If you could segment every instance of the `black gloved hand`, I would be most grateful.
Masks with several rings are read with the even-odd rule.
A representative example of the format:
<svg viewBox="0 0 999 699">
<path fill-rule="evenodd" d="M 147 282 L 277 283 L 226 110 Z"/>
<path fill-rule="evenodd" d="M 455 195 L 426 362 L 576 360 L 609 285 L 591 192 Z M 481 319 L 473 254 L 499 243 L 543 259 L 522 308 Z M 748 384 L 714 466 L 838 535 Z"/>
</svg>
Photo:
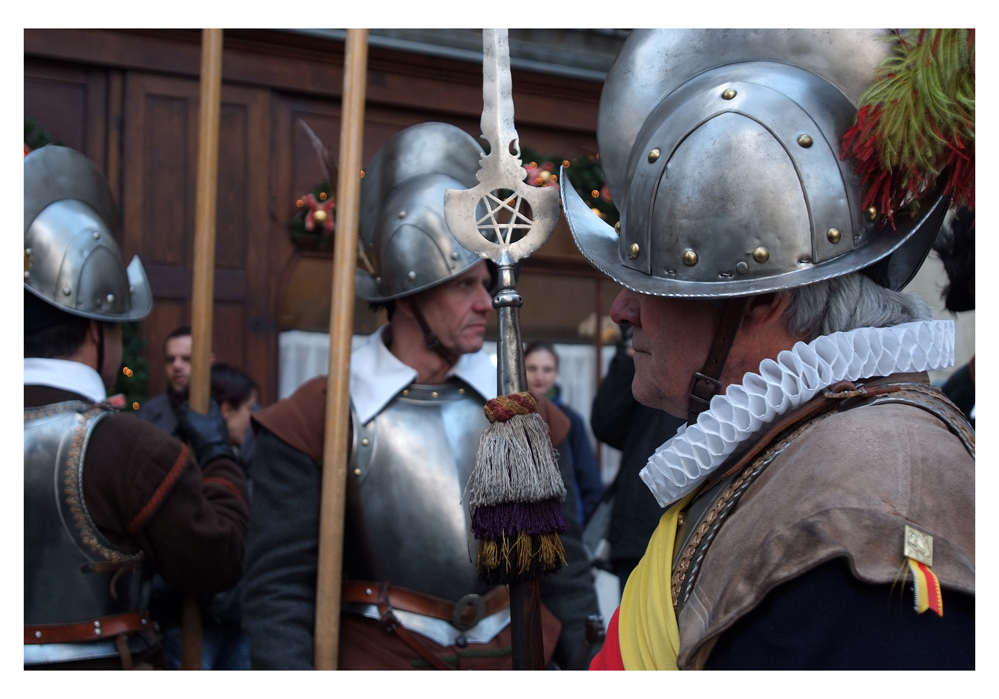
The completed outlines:
<svg viewBox="0 0 999 699">
<path fill-rule="evenodd" d="M 235 460 L 236 456 L 229 434 L 228 428 L 219 406 L 214 400 L 210 400 L 208 414 L 202 414 L 190 408 L 189 401 L 185 400 L 174 410 L 178 423 L 177 430 L 182 439 L 189 443 L 194 450 L 196 460 L 202 468 L 214 460 L 223 457 Z"/>
</svg>

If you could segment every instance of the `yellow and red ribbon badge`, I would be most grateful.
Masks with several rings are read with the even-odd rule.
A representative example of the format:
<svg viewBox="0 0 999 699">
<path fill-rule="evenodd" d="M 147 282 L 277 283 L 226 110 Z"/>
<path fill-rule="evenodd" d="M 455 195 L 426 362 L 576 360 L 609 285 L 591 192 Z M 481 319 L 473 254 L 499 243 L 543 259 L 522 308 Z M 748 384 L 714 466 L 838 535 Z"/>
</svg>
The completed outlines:
<svg viewBox="0 0 999 699">
<path fill-rule="evenodd" d="M 941 590 L 938 578 L 931 569 L 933 557 L 933 540 L 932 536 L 912 527 L 905 525 L 903 554 L 907 560 L 914 577 L 915 610 L 920 614 L 930 608 L 939 615 L 943 615 Z"/>
<path fill-rule="evenodd" d="M 930 608 L 939 615 L 943 615 L 940 585 L 937 577 L 930 568 L 923 563 L 910 558 L 908 563 L 914 577 L 915 610 L 920 614 Z"/>
</svg>

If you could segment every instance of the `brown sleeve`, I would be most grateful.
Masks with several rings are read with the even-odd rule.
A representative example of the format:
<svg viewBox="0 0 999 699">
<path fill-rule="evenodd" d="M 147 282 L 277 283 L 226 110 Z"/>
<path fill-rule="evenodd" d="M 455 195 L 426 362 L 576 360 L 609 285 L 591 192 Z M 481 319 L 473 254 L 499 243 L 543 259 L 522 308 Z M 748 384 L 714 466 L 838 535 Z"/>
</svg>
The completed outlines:
<svg viewBox="0 0 999 699">
<path fill-rule="evenodd" d="M 567 415 L 544 395 L 532 392 L 532 394 L 538 402 L 538 412 L 548 425 L 551 437 L 552 446 L 556 448 L 565 440 L 571 428 L 571 422 Z"/>
<path fill-rule="evenodd" d="M 287 444 L 304 453 L 320 465 L 323 460 L 327 382 L 327 376 L 323 375 L 312 379 L 303 384 L 289 397 L 253 414 L 251 420 L 269 431 Z"/>
<path fill-rule="evenodd" d="M 229 459 L 217 459 L 202 470 L 189 454 L 187 446 L 154 426 L 128 414 L 117 414 L 105 418 L 95 428 L 88 447 L 83 478 L 85 500 L 94 522 L 107 537 L 119 544 L 134 543 L 143 550 L 153 566 L 170 585 L 179 589 L 201 592 L 215 592 L 231 588 L 241 576 L 249 514 L 245 478 L 239 464 Z"/>
</svg>

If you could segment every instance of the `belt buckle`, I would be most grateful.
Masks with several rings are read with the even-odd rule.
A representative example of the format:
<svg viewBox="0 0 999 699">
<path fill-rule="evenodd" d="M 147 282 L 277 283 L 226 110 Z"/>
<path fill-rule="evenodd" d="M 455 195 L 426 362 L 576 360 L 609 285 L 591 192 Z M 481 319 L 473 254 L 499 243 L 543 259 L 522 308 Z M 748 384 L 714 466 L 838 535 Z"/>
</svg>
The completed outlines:
<svg viewBox="0 0 999 699">
<path fill-rule="evenodd" d="M 484 618 L 485 608 L 485 604 L 483 599 L 480 595 L 472 593 L 464 596 L 456 603 L 452 615 L 451 623 L 454 627 L 463 632 L 467 631 L 475 626 Z M 462 621 L 465 609 L 474 604 L 476 614 L 470 624 Z"/>
</svg>

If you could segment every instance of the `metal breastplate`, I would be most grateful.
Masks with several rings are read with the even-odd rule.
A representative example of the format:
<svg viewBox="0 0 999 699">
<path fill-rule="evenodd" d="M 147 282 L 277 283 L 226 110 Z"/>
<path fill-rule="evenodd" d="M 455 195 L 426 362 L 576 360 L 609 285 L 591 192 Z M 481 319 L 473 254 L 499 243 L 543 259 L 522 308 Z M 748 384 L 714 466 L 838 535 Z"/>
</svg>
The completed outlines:
<svg viewBox="0 0 999 699">
<path fill-rule="evenodd" d="M 348 579 L 384 582 L 450 600 L 458 600 L 468 593 L 486 591 L 477 579 L 475 560 L 477 544 L 470 534 L 470 516 L 462 501 L 464 489 L 473 468 L 480 437 L 488 424 L 482 410 L 484 401 L 472 390 L 456 383 L 437 386 L 410 385 L 365 425 L 359 425 L 355 415 L 354 445 L 348 474 L 344 569 Z"/>
<path fill-rule="evenodd" d="M 24 514 L 24 617 L 26 625 L 63 624 L 86 621 L 124 612 L 141 611 L 147 604 L 148 586 L 143 583 L 141 549 L 118 547 L 101 534 L 88 512 L 83 491 L 84 462 L 90 436 L 98 423 L 110 413 L 104 408 L 80 401 L 71 401 L 24 410 Z M 95 648 L 107 646 L 105 655 L 117 655 L 114 646 L 95 635 L 95 643 L 25 645 L 25 662 L 49 662 L 95 656 Z"/>
</svg>

